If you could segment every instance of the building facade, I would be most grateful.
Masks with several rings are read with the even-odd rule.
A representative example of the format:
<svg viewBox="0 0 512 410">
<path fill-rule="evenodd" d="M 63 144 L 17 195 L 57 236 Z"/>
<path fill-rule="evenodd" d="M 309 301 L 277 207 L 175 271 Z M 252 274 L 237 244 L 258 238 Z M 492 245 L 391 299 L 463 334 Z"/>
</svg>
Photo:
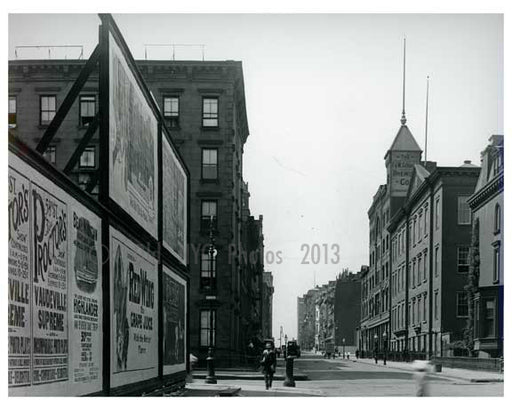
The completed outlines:
<svg viewBox="0 0 512 410">
<path fill-rule="evenodd" d="M 302 297 L 298 297 L 298 322 L 297 326 L 298 330 L 298 342 L 302 350 L 311 350 L 315 348 L 316 320 L 316 297 L 318 292 L 318 288 L 311 289 Z"/>
<path fill-rule="evenodd" d="M 503 267 L 504 257 L 504 200 L 503 196 L 504 178 L 504 148 L 502 135 L 494 135 L 489 139 L 490 143 L 481 154 L 481 170 L 474 194 L 470 197 L 468 202 L 473 214 L 473 234 L 476 242 L 472 243 L 473 259 L 471 263 L 472 273 L 477 288 L 470 303 L 472 307 L 470 319 L 473 325 L 474 350 L 479 357 L 503 357 L 503 299 L 504 271 Z"/>
<path fill-rule="evenodd" d="M 453 355 L 452 343 L 462 339 L 468 315 L 468 302 L 465 287 L 469 270 L 469 253 L 471 238 L 471 215 L 467 201 L 474 189 L 480 169 L 468 162 L 459 167 L 436 167 L 435 163 L 429 162 L 415 165 L 406 201 L 398 212 L 393 216 L 388 228 L 391 238 L 391 305 L 390 309 L 391 331 L 388 348 L 390 353 L 425 359 L 433 355 Z"/>
<path fill-rule="evenodd" d="M 405 115 L 401 119 L 402 124 L 390 148 L 384 157 L 387 173 L 387 183 L 380 186 L 373 198 L 372 204 L 368 212 L 369 222 L 369 271 L 362 275 L 361 298 L 360 346 L 363 355 L 369 355 L 387 348 L 390 331 L 390 308 L 391 304 L 390 285 L 391 266 L 390 255 L 390 235 L 387 229 L 392 216 L 396 213 L 405 202 L 414 166 L 420 162 L 422 152 L 406 124 Z"/>
<path fill-rule="evenodd" d="M 248 199 L 247 187 L 243 180 L 243 148 L 249 134 L 246 112 L 242 63 L 234 61 L 137 61 L 138 66 L 164 117 L 171 136 L 190 172 L 189 244 L 188 260 L 190 271 L 190 351 L 201 359 L 205 359 L 209 345 L 214 347 L 219 361 L 229 363 L 243 361 L 248 340 L 254 333 L 261 333 L 261 279 L 263 271 L 263 254 L 255 263 L 242 261 L 246 248 L 263 248 L 262 219 L 248 221 L 251 238 L 257 235 L 260 245 L 243 243 L 244 215 L 243 202 Z M 86 62 L 81 60 L 18 60 L 9 62 L 9 129 L 33 148 L 38 142 Z M 95 117 L 98 105 L 98 74 L 93 72 L 45 154 L 46 159 L 59 169 L 63 168 Z M 98 169 L 98 137 L 97 131 L 69 176 L 85 189 Z M 259 330 L 253 324 L 245 324 L 242 315 L 244 301 L 259 306 L 255 315 L 259 315 Z M 216 251 L 213 262 L 208 252 L 211 219 Z"/>
<path fill-rule="evenodd" d="M 346 270 L 339 275 L 336 281 L 335 290 L 334 313 L 335 336 L 334 341 L 336 346 L 342 346 L 351 347 L 351 351 L 355 351 L 357 344 L 356 328 L 359 326 L 361 314 L 361 274 L 368 270 L 368 266 L 362 266 L 360 272 L 354 274 Z"/>
</svg>

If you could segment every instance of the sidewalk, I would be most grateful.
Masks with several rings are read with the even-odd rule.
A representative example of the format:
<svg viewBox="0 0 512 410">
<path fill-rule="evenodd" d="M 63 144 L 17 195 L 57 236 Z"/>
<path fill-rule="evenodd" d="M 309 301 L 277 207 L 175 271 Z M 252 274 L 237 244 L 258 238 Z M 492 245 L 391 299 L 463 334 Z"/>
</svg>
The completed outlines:
<svg viewBox="0 0 512 410">
<path fill-rule="evenodd" d="M 263 396 L 261 397 L 283 396 L 298 397 L 296 396 L 309 397 L 321 397 L 326 395 L 322 391 L 314 389 L 310 389 L 291 387 L 275 386 L 268 390 L 265 389 L 264 383 L 253 384 L 245 383 L 243 381 L 230 384 L 205 384 L 201 379 L 196 382 L 186 384 L 183 396 L 192 396 L 196 397 L 201 396 L 205 397 L 226 396 Z"/>
<path fill-rule="evenodd" d="M 429 373 L 429 377 L 434 377 L 449 378 L 467 381 L 474 383 L 477 382 L 503 382 L 504 377 L 503 373 L 489 372 L 458 368 L 450 368 L 443 366 L 442 371 L 440 372 L 433 372 Z M 373 359 L 352 359 L 350 360 L 356 363 L 363 363 L 368 365 L 391 368 L 399 370 L 402 370 L 414 373 L 415 371 L 411 363 L 388 361 L 385 367 L 382 360 L 379 360 L 377 365 Z"/>
<path fill-rule="evenodd" d="M 215 371 L 215 375 L 218 380 L 264 380 L 264 377 L 262 373 L 257 371 L 242 370 L 232 369 L 219 369 Z M 198 370 L 194 371 L 193 376 L 196 379 L 204 379 L 207 374 L 206 370 Z M 307 374 L 301 373 L 294 373 L 294 379 L 300 381 L 308 380 Z M 276 372 L 274 375 L 274 380 L 281 381 L 285 380 L 285 374 L 280 372 Z M 278 366 L 278 371 L 281 369 Z"/>
</svg>

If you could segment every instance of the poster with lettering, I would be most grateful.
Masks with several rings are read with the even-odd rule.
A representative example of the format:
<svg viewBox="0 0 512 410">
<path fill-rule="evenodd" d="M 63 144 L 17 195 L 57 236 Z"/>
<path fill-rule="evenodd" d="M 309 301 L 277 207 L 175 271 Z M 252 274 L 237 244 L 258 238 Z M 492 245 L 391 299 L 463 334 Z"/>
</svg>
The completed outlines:
<svg viewBox="0 0 512 410">
<path fill-rule="evenodd" d="M 186 361 L 185 352 L 187 328 L 186 327 L 186 311 L 187 307 L 186 294 L 186 281 L 165 266 L 163 268 L 163 370 L 164 374 L 170 374 L 186 370 Z"/>
<path fill-rule="evenodd" d="M 132 241 L 111 226 L 110 231 L 110 251 L 111 321 L 111 386 L 114 387 L 147 379 L 158 376 L 158 267 L 157 260 Z"/>
<path fill-rule="evenodd" d="M 101 254 L 101 219 L 11 152 L 9 158 L 9 258 L 8 291 L 9 355 L 8 374 L 9 396 L 74 396 L 102 391 Z"/>
<path fill-rule="evenodd" d="M 157 144 L 158 126 L 156 118 L 124 56 L 110 33 L 109 44 L 109 67 L 110 89 L 109 95 L 110 127 L 109 159 L 110 163 L 110 197 L 121 207 L 125 210 L 145 229 L 156 238 L 157 234 L 157 211 L 158 185 L 157 162 Z"/>
<path fill-rule="evenodd" d="M 51 383 L 68 379 L 69 351 L 68 328 L 68 297 L 67 293 L 68 281 L 68 248 L 68 212 L 67 205 L 61 200 L 62 196 L 55 196 L 46 189 L 32 181 L 31 186 L 32 264 L 33 270 L 32 281 L 32 335 L 33 339 L 32 364 L 32 384 Z"/>
<path fill-rule="evenodd" d="M 187 232 L 187 183 L 185 171 L 179 161 L 166 138 L 164 136 L 162 145 L 163 185 L 163 214 L 163 245 L 177 258 L 184 264 L 186 264 L 186 252 L 187 248 L 186 244 Z"/>
<path fill-rule="evenodd" d="M 73 352 L 70 377 L 74 383 L 89 384 L 101 391 L 102 336 L 101 269 L 101 219 L 77 202 L 73 201 L 70 207 L 70 257 L 69 261 L 70 281 L 70 339 L 73 343 L 71 348 Z"/>
<path fill-rule="evenodd" d="M 31 339 L 30 302 L 31 294 L 30 289 L 31 279 L 30 275 L 29 212 L 30 183 L 27 178 L 9 166 L 8 188 L 9 192 L 8 199 L 8 240 L 9 244 L 8 257 L 8 386 L 26 386 L 31 384 L 30 372 L 31 360 Z"/>
</svg>

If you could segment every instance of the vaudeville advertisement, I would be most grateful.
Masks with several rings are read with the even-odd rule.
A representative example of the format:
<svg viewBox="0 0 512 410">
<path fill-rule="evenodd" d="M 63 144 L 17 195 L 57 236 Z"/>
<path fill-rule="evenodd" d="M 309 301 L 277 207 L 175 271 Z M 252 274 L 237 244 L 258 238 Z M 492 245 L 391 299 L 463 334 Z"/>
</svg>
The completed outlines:
<svg viewBox="0 0 512 410">
<path fill-rule="evenodd" d="M 158 375 L 158 300 L 157 261 L 124 235 L 112 227 L 110 233 L 110 244 L 111 298 L 111 315 L 112 319 L 111 346 L 111 385 L 114 387 L 147 379 Z"/>
<path fill-rule="evenodd" d="M 185 370 L 186 368 L 185 360 L 186 328 L 186 281 L 173 272 L 164 265 L 163 270 L 163 318 L 164 324 L 163 328 L 164 332 L 163 339 L 163 368 L 164 374 L 169 374 Z"/>
<path fill-rule="evenodd" d="M 14 155 L 10 153 L 9 160 L 9 367 L 9 395 L 77 395 L 90 393 L 101 390 L 101 299 L 101 286 L 92 285 L 100 279 L 100 246 L 99 239 L 100 219 L 83 206 Z M 89 267 L 89 287 L 85 290 L 79 283 L 85 266 Z"/>
<path fill-rule="evenodd" d="M 110 135 L 109 151 L 110 167 L 110 196 L 138 222 L 143 227 L 156 238 L 157 234 L 157 204 L 158 192 L 157 169 L 157 138 L 158 130 L 157 121 L 122 53 L 111 34 L 109 40 L 109 67 L 110 89 L 109 95 L 110 125 L 109 131 Z"/>
<path fill-rule="evenodd" d="M 166 248 L 183 263 L 186 264 L 186 228 L 187 214 L 186 201 L 187 195 L 186 174 L 166 138 L 164 136 L 162 145 L 163 179 L 163 196 L 165 199 L 163 202 L 163 243 Z"/>
</svg>

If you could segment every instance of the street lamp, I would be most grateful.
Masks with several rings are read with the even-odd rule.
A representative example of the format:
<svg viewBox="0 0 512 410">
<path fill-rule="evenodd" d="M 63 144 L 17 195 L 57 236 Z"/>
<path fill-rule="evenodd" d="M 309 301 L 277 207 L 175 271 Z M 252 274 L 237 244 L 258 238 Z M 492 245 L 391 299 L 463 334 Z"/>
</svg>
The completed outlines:
<svg viewBox="0 0 512 410">
<path fill-rule="evenodd" d="M 378 362 L 378 337 L 376 333 L 374 335 L 374 358 L 376 365 Z"/>
<path fill-rule="evenodd" d="M 383 338 L 383 357 L 384 365 L 386 365 L 387 353 L 387 334 L 385 330 L 382 336 Z"/>
<path fill-rule="evenodd" d="M 342 339 L 343 349 L 343 359 L 345 359 L 345 338 Z"/>
</svg>

